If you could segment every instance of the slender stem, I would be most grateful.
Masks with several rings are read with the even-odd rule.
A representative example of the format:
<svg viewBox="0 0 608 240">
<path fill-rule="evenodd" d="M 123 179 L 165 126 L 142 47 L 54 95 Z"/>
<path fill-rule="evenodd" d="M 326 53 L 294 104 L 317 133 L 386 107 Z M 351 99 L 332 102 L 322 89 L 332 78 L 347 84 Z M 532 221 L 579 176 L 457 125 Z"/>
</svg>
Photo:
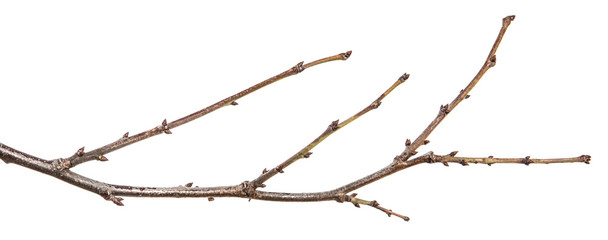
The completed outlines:
<svg viewBox="0 0 608 240">
<path fill-rule="evenodd" d="M 471 163 L 480 164 L 486 164 L 491 165 L 497 163 L 515 163 L 528 165 L 533 164 L 567 163 L 580 162 L 589 164 L 591 159 L 590 155 L 582 155 L 577 157 L 563 158 L 555 158 L 547 159 L 535 158 L 531 158 L 528 156 L 521 158 L 496 158 L 492 156 L 484 157 L 456 157 L 457 152 L 456 151 L 446 155 L 435 155 L 432 151 L 420 157 L 420 159 L 424 159 L 425 162 L 432 163 L 440 162 L 447 166 L 448 166 L 448 163 L 457 163 L 466 166 Z"/>
<path fill-rule="evenodd" d="M 84 147 L 79 149 L 75 154 L 68 158 L 54 160 L 64 162 L 64 167 L 68 168 L 73 167 L 86 162 L 94 160 L 106 161 L 108 160 L 104 155 L 129 145 L 163 133 L 169 134 L 173 133 L 170 130 L 194 120 L 225 106 L 232 105 L 238 105 L 235 101 L 257 90 L 284 78 L 297 74 L 308 68 L 324 63 L 337 60 L 345 60 L 349 58 L 352 52 L 347 52 L 316 60 L 312 62 L 305 64 L 301 62 L 289 69 L 240 92 L 217 102 L 205 108 L 186 116 L 171 122 L 163 121 L 160 125 L 156 127 L 132 136 L 126 133 L 118 140 L 106 145 L 88 152 L 84 152 Z"/>
<path fill-rule="evenodd" d="M 250 190 L 252 194 L 255 188 L 261 187 L 265 187 L 264 183 L 271 178 L 279 173 L 282 173 L 285 168 L 302 158 L 307 158 L 312 154 L 311 150 L 325 139 L 338 130 L 370 111 L 376 109 L 380 106 L 382 100 L 397 87 L 409 78 L 409 74 L 405 73 L 374 101 L 369 105 L 351 117 L 341 122 L 338 120 L 332 122 L 320 135 L 299 151 L 283 162 L 276 167 L 269 170 L 265 169 L 260 176 L 250 182 L 253 189 Z"/>
<path fill-rule="evenodd" d="M 412 156 L 416 154 L 416 149 L 427 142 L 427 138 L 432 132 L 451 111 L 463 100 L 468 98 L 470 92 L 473 88 L 480 80 L 490 67 L 496 66 L 496 56 L 495 54 L 511 22 L 515 19 L 514 15 L 503 18 L 503 24 L 495 42 L 485 62 L 477 74 L 473 79 L 457 96 L 452 102 L 446 105 L 442 105 L 438 114 L 436 117 L 420 135 L 412 142 L 406 140 L 406 148 L 402 154 L 400 160 L 407 161 Z"/>
</svg>

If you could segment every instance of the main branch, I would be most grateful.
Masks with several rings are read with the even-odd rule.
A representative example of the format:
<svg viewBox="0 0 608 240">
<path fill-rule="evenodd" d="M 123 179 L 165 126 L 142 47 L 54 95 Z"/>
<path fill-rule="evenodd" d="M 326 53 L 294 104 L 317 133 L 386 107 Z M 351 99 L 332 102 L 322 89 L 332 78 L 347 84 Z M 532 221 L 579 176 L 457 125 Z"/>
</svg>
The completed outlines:
<svg viewBox="0 0 608 240">
<path fill-rule="evenodd" d="M 389 165 L 361 178 L 334 189 L 320 192 L 298 193 L 261 191 L 257 189 L 266 186 L 265 182 L 279 173 L 283 173 L 284 169 L 300 159 L 310 157 L 313 149 L 325 139 L 361 116 L 379 107 L 386 96 L 410 77 L 405 73 L 368 106 L 344 121 L 335 120 L 316 138 L 289 158 L 270 170 L 266 169 L 255 179 L 231 186 L 199 187 L 189 183 L 172 187 L 146 187 L 111 184 L 85 177 L 70 170 L 74 166 L 93 160 L 108 161 L 106 154 L 162 133 L 171 134 L 172 129 L 194 120 L 227 105 L 237 105 L 237 100 L 261 88 L 284 78 L 301 72 L 305 69 L 323 63 L 336 60 L 346 60 L 351 55 L 350 51 L 314 61 L 306 64 L 302 62 L 279 74 L 196 112 L 171 122 L 164 120 L 160 125 L 148 130 L 131 136 L 127 133 L 117 140 L 99 148 L 86 152 L 83 147 L 70 157 L 51 160 L 45 160 L 17 150 L 0 143 L 0 159 L 7 163 L 13 163 L 54 177 L 97 194 L 119 206 L 123 206 L 123 197 L 206 197 L 212 200 L 216 197 L 235 197 L 260 200 L 294 202 L 335 201 L 342 203 L 348 202 L 357 207 L 365 205 L 383 212 L 390 216 L 396 216 L 408 222 L 409 218 L 384 207 L 374 200 L 370 201 L 359 198 L 353 191 L 402 170 L 424 163 L 441 163 L 447 166 L 451 163 L 457 163 L 465 166 L 474 163 L 493 165 L 503 163 L 538 164 L 583 162 L 589 164 L 591 156 L 585 155 L 576 157 L 547 159 L 526 157 L 520 158 L 496 158 L 492 156 L 479 158 L 458 156 L 456 151 L 443 155 L 436 155 L 432 152 L 413 158 L 420 146 L 429 143 L 428 137 L 456 106 L 469 97 L 470 92 L 488 70 L 496 65 L 496 53 L 507 29 L 515 17 L 507 16 L 503 20 L 501 29 L 482 67 L 473 79 L 450 103 L 441 106 L 438 114 L 414 141 L 407 139 L 405 143 L 405 150 L 390 161 Z"/>
</svg>

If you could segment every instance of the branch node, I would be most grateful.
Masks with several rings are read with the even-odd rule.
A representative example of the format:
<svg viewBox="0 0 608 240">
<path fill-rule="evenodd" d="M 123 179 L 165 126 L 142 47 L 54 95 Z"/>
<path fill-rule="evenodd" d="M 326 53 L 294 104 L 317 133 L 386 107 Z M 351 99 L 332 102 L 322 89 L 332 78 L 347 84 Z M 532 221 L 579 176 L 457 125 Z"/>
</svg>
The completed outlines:
<svg viewBox="0 0 608 240">
<path fill-rule="evenodd" d="M 241 192 L 245 194 L 248 198 L 250 202 L 251 200 L 251 199 L 256 197 L 256 187 L 248 181 L 245 181 L 240 184 L 241 186 Z"/>
<path fill-rule="evenodd" d="M 353 52 L 349 50 L 349 51 L 342 53 L 340 53 L 340 54 L 343 59 L 343 60 L 347 60 L 351 55 L 352 53 Z"/>
<path fill-rule="evenodd" d="M 292 72 L 293 70 L 296 74 L 302 72 L 304 69 L 303 64 L 304 64 L 303 60 L 302 62 L 300 62 L 293 67 L 292 68 Z"/>
<path fill-rule="evenodd" d="M 84 155 L 84 147 L 81 147 L 80 150 L 79 148 L 75 154 L 76 156 L 81 157 Z"/>
<path fill-rule="evenodd" d="M 462 159 L 459 163 L 463 166 L 468 166 L 470 165 L 466 162 L 467 161 L 463 159 L 463 161 Z"/>
<path fill-rule="evenodd" d="M 72 164 L 70 160 L 68 159 L 59 158 L 56 162 L 56 166 L 57 170 L 62 171 L 68 169 L 72 167 Z"/>
<path fill-rule="evenodd" d="M 530 158 L 530 156 L 526 156 L 526 157 L 522 159 L 522 163 L 526 165 L 527 166 L 528 166 L 532 163 L 534 163 Z"/>
<path fill-rule="evenodd" d="M 122 202 L 123 198 L 119 197 L 117 197 L 109 190 L 108 189 L 107 193 L 102 195 L 102 196 L 104 199 L 112 202 L 118 206 L 124 206 L 124 204 Z"/>
<path fill-rule="evenodd" d="M 494 67 L 496 64 L 497 58 L 496 60 L 496 55 L 493 55 L 489 60 L 489 67 Z"/>
<path fill-rule="evenodd" d="M 108 161 L 108 158 L 104 157 L 106 156 L 100 155 L 97 157 L 98 162 L 99 161 Z"/>
<path fill-rule="evenodd" d="M 441 105 L 440 108 L 440 114 L 444 114 L 446 115 L 450 112 L 449 108 L 449 104 L 445 104 L 447 105 Z"/>
<path fill-rule="evenodd" d="M 370 106 L 372 107 L 370 108 L 376 109 L 380 106 L 382 102 L 380 101 L 374 101 Z"/>
<path fill-rule="evenodd" d="M 166 134 L 172 134 L 172 133 L 169 129 L 169 127 L 166 119 L 165 118 L 161 124 L 161 130 Z"/>
<path fill-rule="evenodd" d="M 284 164 L 282 163 L 276 167 L 275 168 L 276 171 L 280 173 L 284 173 L 283 168 L 284 168 Z"/>
<path fill-rule="evenodd" d="M 437 159 L 434 153 L 434 152 L 431 151 L 427 153 L 423 156 L 426 156 L 426 162 L 429 163 L 433 163 L 437 162 Z"/>
<path fill-rule="evenodd" d="M 328 127 L 331 131 L 335 131 L 339 129 L 339 120 L 334 120 L 336 121 L 332 121 L 332 122 Z"/>
</svg>

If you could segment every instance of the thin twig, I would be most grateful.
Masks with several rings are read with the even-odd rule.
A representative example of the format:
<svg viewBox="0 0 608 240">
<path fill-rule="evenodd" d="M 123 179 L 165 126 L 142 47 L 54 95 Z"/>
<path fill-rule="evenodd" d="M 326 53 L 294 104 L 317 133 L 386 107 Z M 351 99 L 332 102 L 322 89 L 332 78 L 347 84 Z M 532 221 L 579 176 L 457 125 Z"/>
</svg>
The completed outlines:
<svg viewBox="0 0 608 240">
<path fill-rule="evenodd" d="M 55 160 L 63 162 L 66 169 L 93 160 L 105 161 L 109 160 L 104 156 L 109 153 L 129 145 L 163 133 L 170 134 L 172 129 L 194 120 L 218 109 L 230 105 L 238 105 L 235 101 L 257 90 L 284 78 L 297 74 L 308 68 L 324 63 L 337 60 L 345 60 L 349 58 L 352 52 L 347 50 L 347 52 L 316 60 L 309 63 L 300 62 L 293 67 L 283 72 L 242 91 L 215 103 L 205 108 L 186 116 L 168 123 L 166 119 L 162 121 L 161 125 L 135 135 L 129 136 L 128 132 L 122 135 L 122 137 L 111 143 L 88 152 L 84 152 L 84 147 L 80 148 L 75 154 L 68 158 Z"/>
<path fill-rule="evenodd" d="M 403 161 L 407 161 L 413 155 L 417 154 L 416 150 L 422 145 L 428 143 L 427 138 L 432 132 L 451 111 L 462 101 L 468 98 L 470 92 L 488 70 L 496 64 L 496 52 L 511 22 L 515 19 L 514 15 L 503 18 L 503 23 L 501 29 L 489 54 L 483 65 L 477 74 L 473 79 L 456 97 L 451 103 L 441 106 L 438 114 L 436 117 L 422 133 L 412 142 L 408 139 L 406 142 L 406 148 L 401 155 L 400 160 Z"/>
<path fill-rule="evenodd" d="M 265 169 L 262 172 L 260 176 L 250 182 L 252 188 L 249 192 L 254 195 L 253 190 L 259 187 L 265 187 L 264 183 L 278 173 L 282 173 L 284 169 L 298 160 L 304 158 L 308 158 L 312 154 L 311 150 L 325 139 L 338 130 L 370 111 L 378 108 L 385 97 L 389 94 L 397 87 L 409 78 L 409 74 L 406 73 L 401 76 L 391 86 L 369 105 L 349 118 L 341 122 L 338 120 L 333 121 L 320 135 L 299 151 L 276 167 L 269 170 Z"/>
</svg>

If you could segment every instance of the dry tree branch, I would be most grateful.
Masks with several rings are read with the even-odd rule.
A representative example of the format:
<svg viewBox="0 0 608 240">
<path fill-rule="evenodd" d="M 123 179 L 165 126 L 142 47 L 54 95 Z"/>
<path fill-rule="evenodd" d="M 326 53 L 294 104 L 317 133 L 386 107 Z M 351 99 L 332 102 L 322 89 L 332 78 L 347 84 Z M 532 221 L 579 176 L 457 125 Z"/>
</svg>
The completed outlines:
<svg viewBox="0 0 608 240">
<path fill-rule="evenodd" d="M 208 197 L 210 201 L 217 197 L 236 197 L 259 200 L 297 202 L 327 201 L 350 202 L 355 206 L 366 205 L 382 211 L 389 216 L 394 215 L 408 222 L 408 217 L 383 207 L 375 200 L 371 201 L 357 198 L 357 194 L 352 192 L 366 185 L 402 170 L 423 163 L 435 163 L 440 162 L 447 166 L 450 162 L 465 165 L 472 163 L 481 163 L 490 165 L 496 163 L 519 163 L 527 165 L 535 163 L 556 163 L 579 162 L 589 163 L 591 157 L 585 154 L 578 157 L 549 159 L 538 159 L 527 156 L 523 158 L 495 158 L 491 156 L 483 158 L 456 157 L 457 151 L 444 155 L 436 155 L 432 152 L 412 159 L 420 145 L 429 144 L 427 138 L 432 132 L 458 104 L 469 97 L 469 93 L 487 71 L 496 64 L 496 52 L 505 33 L 515 16 L 508 16 L 503 19 L 503 24 L 496 40 L 485 62 L 475 77 L 456 97 L 451 103 L 441 106 L 438 114 L 414 141 L 407 139 L 405 150 L 393 159 L 389 165 L 369 175 L 332 190 L 320 192 L 302 193 L 290 193 L 261 191 L 257 188 L 266 187 L 264 183 L 301 158 L 308 158 L 312 154 L 311 150 L 336 131 L 370 111 L 379 107 L 382 100 L 398 86 L 409 78 L 409 74 L 404 74 L 374 101 L 362 110 L 344 121 L 335 120 L 314 140 L 279 165 L 269 170 L 264 169 L 261 175 L 250 181 L 245 181 L 237 185 L 212 187 L 193 187 L 191 183 L 174 187 L 150 187 L 126 186 L 106 183 L 85 177 L 72 171 L 72 167 L 93 160 L 107 161 L 106 154 L 161 133 L 171 134 L 171 129 L 177 127 L 228 105 L 237 105 L 236 100 L 267 85 L 321 63 L 337 60 L 346 60 L 351 55 L 350 51 L 304 64 L 302 61 L 290 69 L 196 112 L 172 122 L 163 121 L 159 126 L 132 136 L 126 133 L 119 139 L 102 147 L 86 152 L 81 148 L 70 157 L 51 160 L 44 160 L 19 151 L 0 143 L 0 159 L 7 163 L 13 163 L 54 177 L 97 194 L 121 207 L 123 197 Z"/>
</svg>

